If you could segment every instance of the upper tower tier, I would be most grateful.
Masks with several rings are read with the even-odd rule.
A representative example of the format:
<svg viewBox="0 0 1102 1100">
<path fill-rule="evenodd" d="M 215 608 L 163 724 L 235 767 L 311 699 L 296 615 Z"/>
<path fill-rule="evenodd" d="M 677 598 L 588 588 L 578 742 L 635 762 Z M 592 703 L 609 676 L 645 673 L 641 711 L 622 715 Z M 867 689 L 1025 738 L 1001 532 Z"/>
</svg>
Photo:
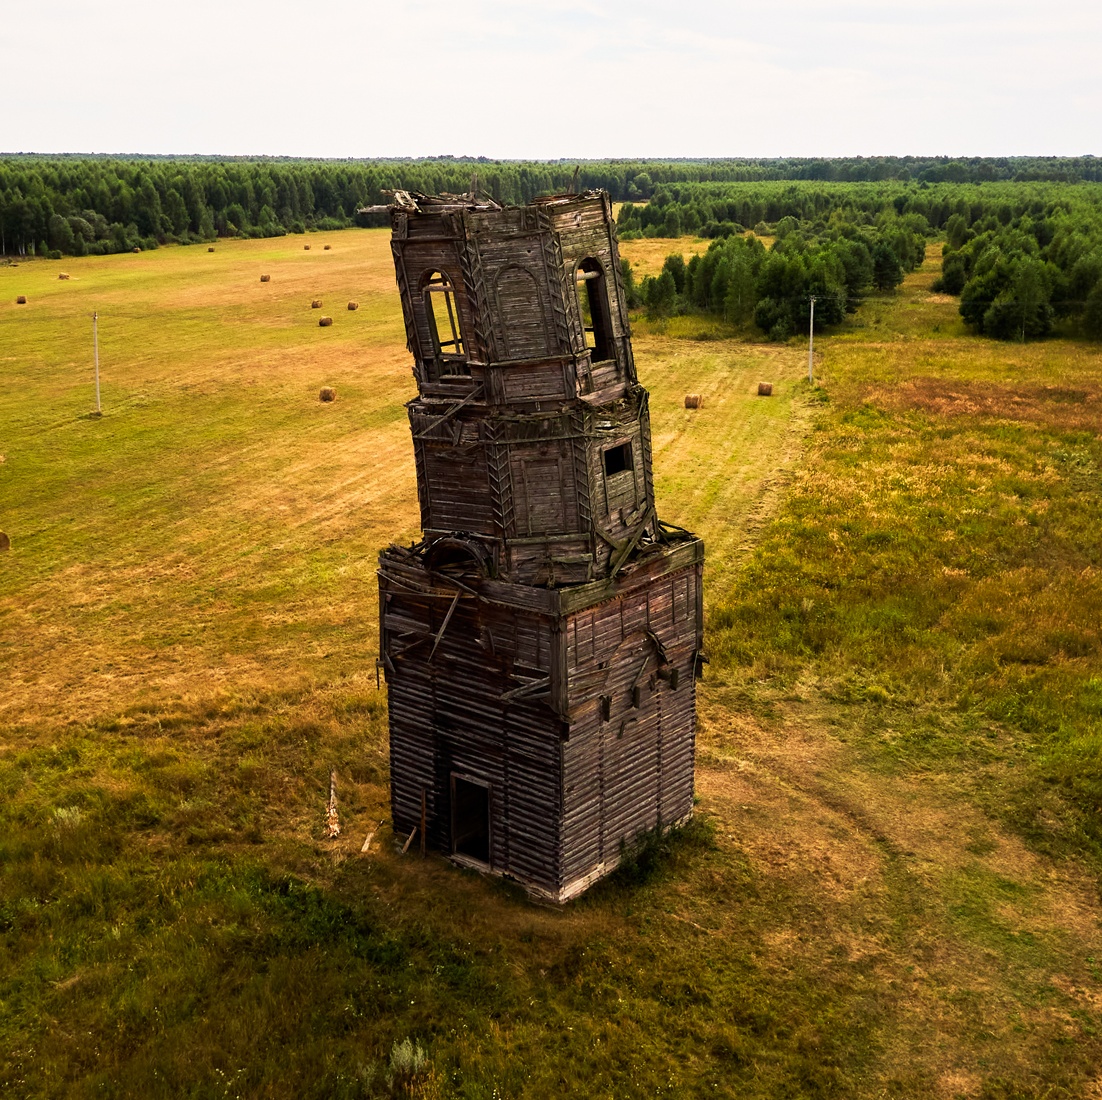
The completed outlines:
<svg viewBox="0 0 1102 1100">
<path fill-rule="evenodd" d="M 406 328 L 420 396 L 428 404 L 466 399 L 495 408 L 508 405 L 519 411 L 557 408 L 574 399 L 600 405 L 622 398 L 635 381 L 628 318 L 610 201 L 605 192 L 553 197 L 522 207 L 503 207 L 475 200 L 428 198 L 397 192 L 391 210 L 394 257 Z"/>
</svg>

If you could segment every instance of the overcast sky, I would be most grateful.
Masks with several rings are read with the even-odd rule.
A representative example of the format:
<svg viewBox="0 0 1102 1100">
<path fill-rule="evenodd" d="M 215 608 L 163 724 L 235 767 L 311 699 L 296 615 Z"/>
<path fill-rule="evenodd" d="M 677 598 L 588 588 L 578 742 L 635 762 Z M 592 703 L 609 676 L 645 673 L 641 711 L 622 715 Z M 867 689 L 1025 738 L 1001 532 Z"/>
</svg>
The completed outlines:
<svg viewBox="0 0 1102 1100">
<path fill-rule="evenodd" d="M 665 0 L 441 0 L 303 3 L 280 0 L 196 0 L 167 6 L 140 0 L 6 0 L 4 108 L 0 111 L 0 151 L 249 154 L 342 157 L 455 154 L 508 158 L 591 157 L 1100 154 L 1102 150 L 1102 4 L 1080 0 L 890 0 L 872 2 Z"/>
</svg>

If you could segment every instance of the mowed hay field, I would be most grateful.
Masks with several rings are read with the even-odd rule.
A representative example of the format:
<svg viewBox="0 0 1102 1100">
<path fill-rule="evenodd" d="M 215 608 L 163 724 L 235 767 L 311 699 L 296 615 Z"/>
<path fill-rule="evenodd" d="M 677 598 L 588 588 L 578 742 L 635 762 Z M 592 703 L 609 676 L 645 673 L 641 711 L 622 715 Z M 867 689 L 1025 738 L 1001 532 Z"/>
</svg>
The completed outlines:
<svg viewBox="0 0 1102 1100">
<path fill-rule="evenodd" d="M 414 393 L 385 231 L 365 230 L 0 268 L 0 527 L 13 539 L 0 568 L 0 1093 L 19 1097 L 727 1096 L 738 1097 L 1034 1097 L 1102 1095 L 1099 774 L 1102 356 L 1081 344 L 993 345 L 965 334 L 950 300 L 930 295 L 934 255 L 897 295 L 872 300 L 837 334 L 817 341 L 821 387 L 806 387 L 806 346 L 753 343 L 703 317 L 636 324 L 635 355 L 651 404 L 659 514 L 705 536 L 710 666 L 702 688 L 697 820 L 561 912 L 533 907 L 512 887 L 397 850 L 387 820 L 385 695 L 376 688 L 376 550 L 418 536 L 412 453 L 402 402 Z M 91 310 L 99 310 L 104 417 L 92 419 Z M 343 835 L 324 838 L 330 769 L 336 769 Z M 647 271 L 655 241 L 624 244 Z M 686 392 L 704 394 L 701 410 L 683 409 Z"/>
</svg>

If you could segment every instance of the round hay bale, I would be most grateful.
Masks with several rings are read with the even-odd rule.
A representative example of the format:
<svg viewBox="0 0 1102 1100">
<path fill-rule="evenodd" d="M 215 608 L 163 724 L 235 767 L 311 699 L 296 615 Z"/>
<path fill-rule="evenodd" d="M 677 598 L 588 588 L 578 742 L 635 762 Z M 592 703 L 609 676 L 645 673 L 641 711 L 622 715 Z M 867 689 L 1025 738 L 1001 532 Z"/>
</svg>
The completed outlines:
<svg viewBox="0 0 1102 1100">
<path fill-rule="evenodd" d="M 5 533 L 0 530 L 0 551 L 6 551 L 10 550 L 10 537 Z"/>
<path fill-rule="evenodd" d="M 328 316 L 324 316 L 319 319 L 319 327 L 327 327 L 333 325 L 333 319 Z"/>
<path fill-rule="evenodd" d="M 759 396 L 772 396 L 773 387 L 771 383 L 763 382 L 759 382 L 757 391 Z"/>
<path fill-rule="evenodd" d="M 702 395 L 698 394 L 686 394 L 684 401 L 684 407 L 687 409 L 699 409 L 702 405 Z"/>
<path fill-rule="evenodd" d="M 62 272 L 63 273 L 59 273 L 58 278 L 60 280 L 70 280 L 70 274 Z"/>
<path fill-rule="evenodd" d="M 18 295 L 16 298 L 16 304 L 27 304 L 27 299 L 25 295 Z"/>
<path fill-rule="evenodd" d="M 213 246 L 209 246 L 211 247 L 208 247 L 208 253 L 211 253 L 215 252 L 215 248 Z"/>
<path fill-rule="evenodd" d="M 261 283 L 270 282 L 270 274 L 261 274 L 260 279 Z"/>
<path fill-rule="evenodd" d="M 311 308 L 316 309 L 321 308 L 323 303 L 321 299 L 316 299 L 311 301 Z"/>
<path fill-rule="evenodd" d="M 307 244 L 303 245 L 304 250 L 310 250 L 311 245 Z"/>
<path fill-rule="evenodd" d="M 140 247 L 136 246 L 132 249 L 133 253 L 139 253 L 143 250 Z"/>
<path fill-rule="evenodd" d="M 349 301 L 347 308 L 350 311 L 354 311 L 358 309 L 358 302 L 354 301 Z"/>
<path fill-rule="evenodd" d="M 331 402 L 335 400 L 336 394 L 334 389 L 330 387 L 324 387 L 320 390 L 319 397 L 320 402 Z"/>
<path fill-rule="evenodd" d="M 329 244 L 325 244 L 324 246 L 324 250 L 331 250 L 331 245 Z"/>
</svg>

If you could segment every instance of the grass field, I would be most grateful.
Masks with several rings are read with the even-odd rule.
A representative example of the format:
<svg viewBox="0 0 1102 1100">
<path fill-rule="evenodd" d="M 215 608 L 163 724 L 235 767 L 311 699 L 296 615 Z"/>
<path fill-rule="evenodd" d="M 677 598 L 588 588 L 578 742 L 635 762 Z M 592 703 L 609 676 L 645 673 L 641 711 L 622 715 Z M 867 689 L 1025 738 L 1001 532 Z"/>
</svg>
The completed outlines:
<svg viewBox="0 0 1102 1100">
<path fill-rule="evenodd" d="M 640 379 L 650 389 L 659 513 L 706 538 L 709 674 L 702 688 L 697 821 L 561 912 L 535 908 L 509 886 L 396 851 L 386 824 L 385 696 L 376 685 L 376 550 L 418 534 L 412 457 L 403 405 L 413 391 L 385 232 L 368 230 L 0 268 L 0 526 L 13 540 L 0 569 L 0 1094 L 19 1097 L 591 1097 L 1101 1097 L 1102 585 L 1102 353 L 1078 344 L 999 345 L 966 335 L 951 300 L 932 295 L 933 255 L 896 295 L 870 301 L 840 333 L 818 341 L 820 388 L 807 389 L 805 346 L 758 344 L 704 317 L 636 325 Z M 104 417 L 92 419 L 91 310 L 99 310 Z M 672 242 L 635 241 L 622 249 L 642 273 L 658 269 Z M 338 773 L 342 837 L 323 840 L 329 769 Z M 685 392 L 705 394 L 701 411 L 683 409 Z M 774 398 L 754 397 L 758 380 L 774 382 Z M 335 325 L 318 328 L 317 296 Z"/>
</svg>

